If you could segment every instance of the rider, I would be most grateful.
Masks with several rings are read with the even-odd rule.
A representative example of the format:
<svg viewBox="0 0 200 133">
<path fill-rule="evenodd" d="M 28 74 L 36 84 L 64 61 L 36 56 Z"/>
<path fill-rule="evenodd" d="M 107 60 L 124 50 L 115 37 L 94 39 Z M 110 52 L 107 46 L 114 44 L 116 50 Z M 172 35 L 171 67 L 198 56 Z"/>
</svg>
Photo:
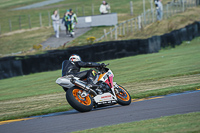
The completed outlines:
<svg viewBox="0 0 200 133">
<path fill-rule="evenodd" d="M 80 68 L 82 67 L 89 68 L 102 67 L 106 65 L 103 63 L 99 64 L 101 63 L 89 62 L 85 62 L 81 61 L 81 57 L 78 55 L 74 54 L 70 56 L 69 60 L 67 60 L 63 61 L 62 66 L 62 76 L 71 75 L 75 76 L 76 77 L 80 78 L 80 80 L 87 79 L 87 85 L 91 88 L 96 88 L 100 86 L 94 84 L 94 80 L 96 75 L 96 72 L 93 70 L 92 69 L 83 71 L 80 72 Z"/>
<path fill-rule="evenodd" d="M 69 9 L 69 13 L 68 14 L 65 18 L 65 22 L 66 20 L 68 24 L 68 30 L 71 35 L 75 26 L 75 22 L 77 25 L 78 20 L 77 22 L 77 16 L 73 11 L 72 9 Z"/>
</svg>

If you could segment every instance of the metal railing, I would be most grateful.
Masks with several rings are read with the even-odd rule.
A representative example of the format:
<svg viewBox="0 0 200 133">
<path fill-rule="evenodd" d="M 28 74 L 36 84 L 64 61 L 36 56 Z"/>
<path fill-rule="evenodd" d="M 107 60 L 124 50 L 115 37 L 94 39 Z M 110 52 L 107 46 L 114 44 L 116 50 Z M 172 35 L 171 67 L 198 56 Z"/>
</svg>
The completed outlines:
<svg viewBox="0 0 200 133">
<path fill-rule="evenodd" d="M 146 26 L 153 23 L 157 21 L 156 16 L 157 16 L 156 9 L 152 9 L 154 8 L 147 10 L 140 15 L 136 17 L 125 21 L 116 25 L 115 26 L 112 30 L 112 27 L 109 32 L 106 32 L 105 28 L 104 31 L 104 35 L 94 41 L 97 42 L 98 42 L 104 39 L 108 40 L 108 36 L 110 36 L 110 40 L 117 40 L 119 36 L 125 36 L 131 33 L 139 31 Z M 163 5 L 163 18 L 161 19 L 167 19 L 172 16 L 178 13 L 185 12 L 187 8 L 195 7 L 199 5 L 200 4 L 199 0 L 176 0 L 178 1 L 173 0 L 172 1 L 165 5 Z"/>
</svg>

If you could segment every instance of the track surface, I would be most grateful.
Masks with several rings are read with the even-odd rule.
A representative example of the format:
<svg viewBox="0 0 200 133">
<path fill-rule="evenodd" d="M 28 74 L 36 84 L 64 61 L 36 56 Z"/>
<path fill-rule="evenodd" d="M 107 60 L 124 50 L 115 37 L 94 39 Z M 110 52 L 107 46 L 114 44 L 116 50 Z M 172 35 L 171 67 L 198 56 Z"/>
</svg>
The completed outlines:
<svg viewBox="0 0 200 133">
<path fill-rule="evenodd" d="M 193 92 L 189 92 L 181 94 L 165 96 L 166 97 L 150 100 L 146 100 L 138 102 L 133 102 L 128 106 L 121 106 L 119 105 L 101 108 L 85 113 L 80 113 L 74 110 L 65 112 L 61 114 L 57 115 L 40 118 L 33 119 L 25 121 L 15 122 L 7 124 L 0 125 L 0 133 L 20 133 L 24 132 L 31 133 L 41 133 L 45 132 L 52 133 L 63 133 L 92 128 L 103 126 L 116 124 L 128 122 L 138 121 L 147 119 L 156 118 L 163 116 L 166 116 L 178 114 L 182 114 L 192 112 L 200 112 L 200 91 L 195 91 Z"/>
<path fill-rule="evenodd" d="M 55 35 L 52 36 L 45 41 L 46 42 L 41 43 L 43 47 L 43 49 L 44 49 L 49 46 L 51 48 L 57 48 L 64 45 L 64 44 L 67 45 L 68 45 L 67 43 L 71 42 L 71 41 L 87 32 L 88 31 L 92 29 L 90 28 L 78 28 L 80 29 L 75 29 L 75 36 L 74 38 L 67 36 L 65 31 L 61 30 L 60 33 L 60 37 L 58 38 L 55 37 Z"/>
</svg>

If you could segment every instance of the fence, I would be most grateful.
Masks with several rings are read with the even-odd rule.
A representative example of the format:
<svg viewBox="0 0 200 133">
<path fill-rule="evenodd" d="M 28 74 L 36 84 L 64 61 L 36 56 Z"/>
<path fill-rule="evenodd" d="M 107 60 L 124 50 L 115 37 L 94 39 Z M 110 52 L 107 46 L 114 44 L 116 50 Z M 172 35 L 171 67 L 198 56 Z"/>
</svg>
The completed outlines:
<svg viewBox="0 0 200 133">
<path fill-rule="evenodd" d="M 17 30 L 26 29 L 30 29 L 34 27 L 40 27 L 47 26 L 51 26 L 51 19 L 50 12 L 45 12 L 47 13 L 40 13 L 36 15 L 25 15 L 15 16 L 11 18 L 7 19 L 2 19 L 0 25 L 0 34 L 13 31 Z"/>
<path fill-rule="evenodd" d="M 107 32 L 105 28 L 103 32 L 105 34 L 103 35 L 99 38 L 94 41 L 96 42 L 100 41 L 104 39 L 106 39 L 106 41 L 109 37 L 110 35 L 110 40 L 117 40 L 119 36 L 125 36 L 131 33 L 136 32 L 140 30 L 145 27 L 145 26 L 155 22 L 157 20 L 156 17 L 156 9 L 155 9 L 152 8 L 147 10 L 137 17 L 133 18 L 118 24 L 112 29 L 112 28 Z M 163 6 L 163 19 L 167 19 L 173 15 L 181 12 L 185 12 L 186 9 L 191 7 L 195 7 L 200 4 L 200 0 L 176 0 L 178 1 L 173 0 L 167 4 Z M 132 0 L 130 3 L 131 14 L 133 14 L 132 4 Z M 144 9 L 145 11 L 145 8 Z"/>
<path fill-rule="evenodd" d="M 0 34 L 2 34 L 13 31 L 17 30 L 26 29 L 30 29 L 35 27 L 50 26 L 51 26 L 51 15 L 52 11 L 43 10 L 39 9 L 38 11 L 37 9 L 32 11 L 27 10 L 27 12 L 24 12 L 23 10 L 24 15 L 23 15 L 16 11 L 16 13 L 12 11 L 11 12 L 10 11 L 11 15 L 7 15 L 8 17 L 4 16 L 6 17 L 1 18 L 0 25 Z M 66 9 L 72 8 L 77 15 L 78 17 L 83 16 L 87 16 L 100 15 L 99 9 L 101 0 L 100 2 L 95 1 L 97 2 L 92 1 L 95 2 L 90 4 L 85 5 L 69 4 L 69 6 L 63 7 L 62 7 L 59 9 L 60 15 L 61 18 L 65 11 L 66 13 Z M 122 2 L 120 1 L 116 1 L 112 3 L 108 2 L 111 7 L 110 14 L 112 9 L 112 13 L 113 12 L 127 13 L 126 14 L 130 12 L 130 9 L 125 7 L 129 7 L 129 2 L 123 2 L 123 6 L 122 6 L 119 11 L 119 4 L 120 6 Z M 134 8 L 133 10 L 133 3 L 136 5 L 139 4 L 139 5 L 142 3 L 137 1 L 135 2 L 132 2 L 131 11 L 131 15 L 133 15 L 133 11 L 134 9 L 134 14 L 140 14 L 141 12 L 141 8 Z M 149 5 L 145 5 L 148 6 L 149 8 Z"/>
<path fill-rule="evenodd" d="M 98 43 L 92 45 L 88 45 L 76 47 L 71 47 L 67 49 L 63 50 L 54 50 L 48 51 L 44 54 L 37 55 L 21 56 L 5 57 L 0 59 L 0 80 L 3 79 L 23 75 L 27 75 L 33 73 L 39 72 L 56 70 L 61 69 L 62 60 L 66 60 L 66 58 L 75 53 L 81 56 L 83 61 L 90 61 L 95 62 L 102 61 L 130 56 L 142 54 L 145 54 L 158 52 L 161 48 L 170 46 L 175 47 L 176 45 L 180 45 L 183 41 L 190 41 L 194 38 L 200 36 L 200 22 L 196 22 L 183 28 L 164 34 L 160 36 L 154 36 L 150 38 L 144 39 L 137 39 L 117 41 L 110 41 Z"/>
<path fill-rule="evenodd" d="M 47 11 L 41 11 L 41 13 L 36 13 L 24 15 L 17 15 L 13 16 L 10 18 L 2 18 L 0 22 L 0 34 L 2 34 L 13 31 L 17 30 L 26 29 L 30 29 L 36 27 L 51 26 L 51 13 L 53 12 Z M 142 14 L 137 17 L 117 25 L 118 32 L 115 32 L 115 29 L 112 29 L 111 31 L 118 34 L 116 38 L 120 35 L 125 35 L 126 31 L 128 32 L 132 31 L 131 32 L 141 29 L 143 25 L 144 26 L 151 23 L 156 21 L 156 13 L 154 9 L 153 8 L 151 9 L 146 11 Z M 178 0 L 177 2 L 173 2 L 176 1 L 174 0 L 168 4 L 164 7 L 164 17 L 167 18 L 176 13 L 184 10 L 189 7 L 193 7 L 197 5 L 198 5 L 200 0 Z M 99 16 L 99 5 L 91 4 L 92 5 L 88 5 L 84 6 L 84 5 L 77 7 L 72 7 L 78 16 L 96 15 L 98 14 Z M 136 9 L 133 9 L 133 1 L 130 1 L 130 9 L 128 8 L 122 12 L 126 11 L 126 13 L 130 11 L 131 16 L 132 15 L 140 12 L 142 11 L 136 11 Z M 130 23 L 128 27 L 131 28 L 130 31 L 128 31 L 125 29 L 123 29 L 123 25 L 126 25 L 126 23 Z M 112 6 L 112 2 L 111 5 L 112 11 L 116 11 L 117 13 L 118 8 L 115 9 L 115 6 Z M 61 9 L 59 13 L 63 12 L 63 13 L 67 10 L 65 9 Z M 100 39 L 98 40 L 102 40 L 105 36 Z M 107 33 L 106 35 L 112 34 L 105 32 Z M 62 17 L 62 14 L 60 14 L 60 17 Z M 134 10 L 135 13 L 133 13 L 133 10 Z M 122 32 L 121 33 L 121 34 L 118 33 Z M 124 3 L 127 4 L 129 3 Z M 132 21 L 133 23 L 130 22 Z"/>
<path fill-rule="evenodd" d="M 35 11 L 32 13 L 34 14 L 21 15 L 17 15 L 10 17 L 8 17 L 0 18 L 1 19 L 0 24 L 0 35 L 6 33 L 18 30 L 25 29 L 30 29 L 36 27 L 51 26 L 52 22 L 51 17 L 52 12 L 48 11 L 42 11 L 39 13 L 34 13 Z M 99 11 L 99 6 L 101 5 L 96 5 L 92 4 L 90 5 L 84 6 L 84 5 L 76 7 L 72 7 L 74 11 L 78 16 L 95 15 L 100 14 Z M 66 12 L 66 9 L 63 9 L 59 10 L 60 14 L 60 18 L 62 18 L 64 13 Z M 111 11 L 110 12 L 111 14 Z"/>
</svg>

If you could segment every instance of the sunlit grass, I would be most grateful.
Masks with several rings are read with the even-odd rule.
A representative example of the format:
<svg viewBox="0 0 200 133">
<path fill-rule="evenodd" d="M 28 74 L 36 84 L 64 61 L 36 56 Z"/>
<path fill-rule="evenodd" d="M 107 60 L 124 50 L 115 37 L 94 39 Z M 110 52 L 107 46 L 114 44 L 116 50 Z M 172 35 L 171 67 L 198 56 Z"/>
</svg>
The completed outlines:
<svg viewBox="0 0 200 133">
<path fill-rule="evenodd" d="M 168 116 L 155 119 L 145 120 L 140 121 L 138 122 L 134 122 L 121 124 L 109 126 L 102 127 L 90 129 L 87 130 L 74 132 L 75 133 L 94 133 L 92 132 L 99 133 L 103 132 L 106 133 L 113 133 L 111 132 L 120 133 L 128 133 L 132 132 L 143 133 L 159 133 L 163 132 L 168 133 L 184 133 L 193 132 L 195 133 L 200 132 L 200 125 L 199 127 L 200 119 L 200 112 L 195 112 L 197 113 L 191 113 L 180 115 Z"/>
<path fill-rule="evenodd" d="M 200 61 L 199 63 L 200 53 L 199 51 L 200 47 L 200 38 L 197 38 L 189 43 L 185 42 L 181 45 L 171 49 L 162 50 L 158 53 L 140 55 L 134 56 L 119 59 L 104 61 L 102 62 L 106 63 L 110 63 L 109 67 L 113 72 L 115 74 L 114 81 L 120 84 L 126 88 L 130 93 L 133 98 L 139 98 L 158 95 L 164 95 L 175 92 L 181 92 L 189 90 L 194 90 L 200 88 Z M 65 93 L 62 88 L 55 83 L 56 79 L 61 76 L 61 70 L 56 70 L 58 71 L 45 72 L 15 77 L 7 79 L 0 80 L 0 112 L 1 120 L 10 119 L 34 115 L 38 114 L 45 114 L 49 112 L 58 111 L 64 111 L 71 108 L 68 104 L 65 99 Z M 180 82 L 176 82 L 177 79 Z"/>
</svg>

